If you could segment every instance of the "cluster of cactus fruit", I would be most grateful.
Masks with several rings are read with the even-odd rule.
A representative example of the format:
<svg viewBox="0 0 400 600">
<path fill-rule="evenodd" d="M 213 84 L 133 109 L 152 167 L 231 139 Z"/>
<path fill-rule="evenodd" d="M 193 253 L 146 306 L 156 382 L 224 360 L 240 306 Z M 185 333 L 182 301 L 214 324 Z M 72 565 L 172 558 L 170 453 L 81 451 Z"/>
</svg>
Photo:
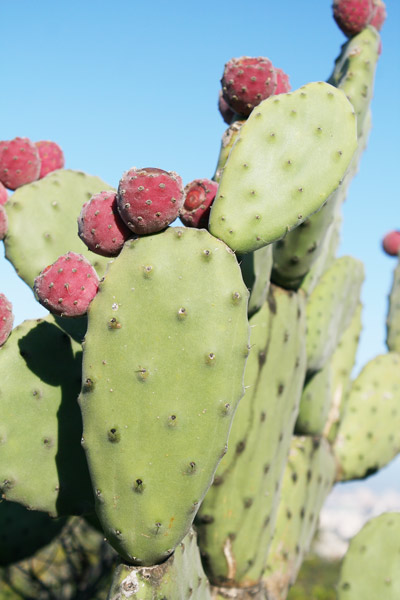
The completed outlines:
<svg viewBox="0 0 400 600">
<path fill-rule="evenodd" d="M 0 189 L 0 227 L 8 260 L 50 313 L 46 318 L 26 321 L 13 329 L 12 306 L 0 293 L 0 484 L 3 501 L 0 507 L 2 565 L 17 562 L 54 538 L 71 515 L 82 515 L 98 528 L 120 557 L 108 599 L 220 600 L 224 598 L 284 600 L 315 532 L 322 503 L 335 482 L 366 477 L 389 462 L 400 449 L 400 337 L 399 266 L 393 284 L 388 319 L 388 352 L 369 362 L 353 382 L 351 378 L 361 327 L 360 291 L 364 275 L 362 263 L 350 256 L 336 257 L 343 200 L 367 142 L 370 125 L 370 106 L 385 9 L 382 1 L 335 0 L 334 17 L 349 39 L 343 46 L 328 82 L 312 82 L 291 93 L 288 77 L 266 58 L 236 57 L 225 65 L 219 102 L 221 114 L 229 122 L 213 179 L 196 179 L 184 187 L 180 175 L 157 168 L 131 168 L 123 174 L 116 190 L 96 177 L 62 168 L 51 151 L 52 166 L 46 169 L 45 152 L 25 138 L 0 143 L 0 181 L 15 193 L 9 196 Z M 368 597 L 356 587 L 353 567 L 343 572 L 339 598 Z M 362 557 L 361 578 L 371 569 L 365 566 L 381 549 Z M 376 597 L 392 598 L 382 582 Z M 15 519 L 27 522 L 23 528 L 15 527 Z M 179 216 L 184 226 L 170 226 Z"/>
</svg>

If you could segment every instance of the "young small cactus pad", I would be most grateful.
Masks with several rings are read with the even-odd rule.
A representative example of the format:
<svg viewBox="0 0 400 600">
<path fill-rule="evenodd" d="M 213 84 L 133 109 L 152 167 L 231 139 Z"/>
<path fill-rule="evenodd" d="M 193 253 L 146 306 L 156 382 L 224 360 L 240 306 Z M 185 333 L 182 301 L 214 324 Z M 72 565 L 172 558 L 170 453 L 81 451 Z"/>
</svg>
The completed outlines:
<svg viewBox="0 0 400 600">
<path fill-rule="evenodd" d="M 80 402 L 84 426 L 83 439 L 96 497 L 96 510 L 108 540 L 127 562 L 144 566 L 153 565 L 166 559 L 188 531 L 203 498 L 212 481 L 216 467 L 226 451 L 227 438 L 234 412 L 243 392 L 243 373 L 248 351 L 247 291 L 242 280 L 239 266 L 230 248 L 203 229 L 172 227 L 161 233 L 127 241 L 120 255 L 110 264 L 96 297 L 90 306 L 88 329 L 84 343 L 83 384 Z"/>
<path fill-rule="evenodd" d="M 400 570 L 399 566 L 400 544 L 400 513 L 388 512 L 370 520 L 351 541 L 349 547 L 342 564 L 338 586 L 338 600 L 398 600 L 400 596 Z"/>
<path fill-rule="evenodd" d="M 0 346 L 2 346 L 7 340 L 11 332 L 13 327 L 14 317 L 12 310 L 12 304 L 3 293 L 0 293 Z"/>
<path fill-rule="evenodd" d="M 123 245 L 128 238 L 133 236 L 132 232 L 125 224 L 119 214 L 117 206 L 116 192 L 110 190 L 100 192 L 92 196 L 90 200 L 83 205 L 81 212 L 78 218 L 78 234 L 81 239 L 89 249 L 97 254 L 108 257 L 117 256 L 121 250 Z"/>
<path fill-rule="evenodd" d="M 17 137 L 12 140 L 0 142 L 0 180 L 7 189 L 14 190 L 39 178 L 40 168 L 40 159 L 37 147 L 27 138 L 23 138 Z"/>
<path fill-rule="evenodd" d="M 64 168 L 64 155 L 62 150 L 59 145 L 52 141 L 43 140 L 34 143 L 38 150 L 41 163 L 39 178 L 43 178 L 49 173 L 56 170 Z"/>
<path fill-rule="evenodd" d="M 98 291 L 99 279 L 96 272 L 88 260 L 81 255 L 73 252 L 69 252 L 58 258 L 53 264 L 46 267 L 34 281 L 34 291 L 39 302 L 53 314 L 63 317 L 77 317 L 86 314 L 90 303 Z"/>
<path fill-rule="evenodd" d="M 184 195 L 181 177 L 174 172 L 169 172 L 156 168 L 144 168 L 138 169 L 134 167 L 124 173 L 119 183 L 117 201 L 120 214 L 123 220 L 130 230 L 139 235 L 155 233 L 164 229 L 178 217 L 184 201 Z"/>
<path fill-rule="evenodd" d="M 324 82 L 314 82 L 306 85 L 294 92 L 271 97 L 261 103 L 242 126 L 224 167 L 217 195 L 211 210 L 209 226 L 211 233 L 224 241 L 234 250 L 243 253 L 250 252 L 279 239 L 322 207 L 332 192 L 340 185 L 357 146 L 356 129 L 356 120 L 353 108 L 343 92 Z"/>
</svg>

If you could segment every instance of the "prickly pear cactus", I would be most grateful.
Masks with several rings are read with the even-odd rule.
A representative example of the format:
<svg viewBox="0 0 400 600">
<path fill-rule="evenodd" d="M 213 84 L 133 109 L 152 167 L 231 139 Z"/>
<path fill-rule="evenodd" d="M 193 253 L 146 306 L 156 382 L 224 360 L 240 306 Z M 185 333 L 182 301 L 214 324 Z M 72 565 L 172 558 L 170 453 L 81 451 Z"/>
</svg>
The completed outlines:
<svg viewBox="0 0 400 600">
<path fill-rule="evenodd" d="M 341 91 L 323 82 L 309 83 L 295 92 L 268 98 L 255 109 L 240 130 L 223 171 L 218 192 L 211 211 L 209 226 L 211 233 L 224 241 L 236 251 L 243 253 L 253 251 L 281 238 L 289 231 L 299 225 L 309 216 L 321 208 L 335 189 L 340 185 L 357 146 L 356 131 L 356 121 L 352 105 Z"/>
<path fill-rule="evenodd" d="M 129 563 L 148 566 L 165 560 L 187 532 L 210 484 L 219 461 L 225 453 L 232 418 L 243 392 L 243 373 L 248 351 L 247 293 L 235 256 L 229 248 L 206 231 L 186 228 L 170 228 L 162 233 L 128 242 L 119 256 L 110 266 L 90 309 L 88 329 L 84 345 L 83 386 L 80 401 L 84 426 L 83 439 L 96 496 L 96 510 L 109 541 Z"/>
<path fill-rule="evenodd" d="M 245 372 L 246 393 L 240 404 L 231 429 L 228 452 L 218 467 L 213 485 L 204 499 L 197 520 L 199 543 L 210 580 L 214 585 L 247 588 L 258 584 L 265 565 L 266 556 L 273 532 L 281 481 L 288 453 L 305 374 L 305 308 L 303 295 L 271 286 L 267 301 L 261 310 L 250 319 L 251 335 L 250 341 L 251 349 Z"/>
<path fill-rule="evenodd" d="M 82 357 L 81 347 L 57 325 L 53 316 L 43 319 L 27 321 L 16 327 L 6 344 L 0 348 L 0 486 L 2 494 L 7 500 L 18 502 L 30 509 L 46 512 L 53 517 L 87 512 L 93 509 L 93 494 L 86 461 L 81 444 L 82 422 L 77 399 L 80 389 Z"/>
<path fill-rule="evenodd" d="M 400 446 L 400 381 L 399 377 L 400 355 L 396 353 L 389 353 L 379 356 L 369 362 L 363 369 L 352 385 L 346 404 L 345 410 L 339 426 L 334 448 L 339 467 L 338 479 L 345 480 L 362 478 L 375 472 L 384 466 L 398 454 Z"/>
<path fill-rule="evenodd" d="M 319 513 L 323 503 L 333 484 L 335 473 L 335 461 L 329 445 L 324 438 L 300 437 L 293 437 L 288 461 L 286 467 L 278 510 L 277 522 L 274 538 L 269 552 L 264 578 L 269 600 L 282 600 L 286 598 L 289 587 L 294 583 L 304 555 L 309 549 L 317 525 Z"/>
<path fill-rule="evenodd" d="M 389 350 L 393 352 L 400 352 L 400 260 L 399 260 L 394 271 L 392 284 L 389 296 L 389 304 L 386 325 L 387 329 L 386 344 Z"/>
<path fill-rule="evenodd" d="M 160 565 L 148 567 L 134 567 L 122 564 L 116 568 L 108 598 L 108 600 L 124 600 L 128 598 L 140 600 L 170 599 L 175 600 L 211 600 L 210 585 L 204 573 L 194 531 L 190 530 L 176 549 L 173 555 Z"/>
<path fill-rule="evenodd" d="M 338 589 L 338 600 L 376 600 L 381 598 L 387 600 L 397 600 L 400 596 L 400 571 L 399 567 L 400 537 L 400 513 L 384 513 L 368 522 L 356 536 L 351 540 L 349 548 L 342 564 Z"/>
<path fill-rule="evenodd" d="M 61 255 L 71 251 L 84 255 L 93 264 L 100 277 L 104 272 L 108 259 L 91 253 L 78 236 L 77 218 L 83 205 L 94 194 L 101 191 L 111 189 L 110 186 L 97 177 L 91 176 L 82 172 L 67 170 L 58 170 L 42 179 L 23 186 L 15 191 L 6 206 L 9 224 L 7 235 L 4 241 L 7 259 L 14 265 L 18 275 L 32 288 L 34 280 L 47 265 L 52 263 Z"/>
</svg>

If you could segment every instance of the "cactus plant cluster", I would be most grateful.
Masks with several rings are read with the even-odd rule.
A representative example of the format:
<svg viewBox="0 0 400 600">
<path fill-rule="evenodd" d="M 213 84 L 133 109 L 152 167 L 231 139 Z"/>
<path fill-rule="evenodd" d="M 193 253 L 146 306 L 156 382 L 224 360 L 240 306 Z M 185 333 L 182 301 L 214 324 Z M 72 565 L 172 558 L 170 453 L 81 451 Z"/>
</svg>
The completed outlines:
<svg viewBox="0 0 400 600">
<path fill-rule="evenodd" d="M 99 529 L 120 558 L 108 598 L 220 600 L 224 598 L 284 600 L 314 536 L 322 503 L 335 482 L 365 477 L 388 463 L 400 450 L 399 310 L 397 273 L 388 318 L 388 352 L 371 361 L 354 381 L 351 377 L 361 326 L 360 294 L 364 275 L 362 263 L 349 256 L 337 257 L 342 204 L 361 158 L 370 128 L 370 104 L 381 43 L 375 19 L 385 6 L 371 2 L 334 2 L 335 18 L 351 37 L 343 46 L 328 82 L 311 82 L 291 92 L 287 76 L 266 58 L 240 57 L 225 65 L 219 107 L 229 127 L 223 138 L 214 179 L 199 178 L 184 187 L 180 175 L 154 167 L 127 169 L 113 187 L 86 173 L 61 169 L 56 148 L 23 140 L 0 143 L 0 179 L 13 193 L 4 197 L 4 240 L 6 256 L 51 315 L 12 327 L 12 308 L 3 293 L 0 297 L 0 485 L 2 497 L 0 556 L 12 547 L 8 560 L 17 561 L 51 541 L 72 515 L 82 515 Z M 360 597 L 348 594 L 346 568 L 341 586 L 342 598 Z M 170 226 L 179 215 L 184 226 Z M 358 9 L 345 16 L 352 3 Z M 363 560 L 374 560 L 372 550 Z"/>
</svg>

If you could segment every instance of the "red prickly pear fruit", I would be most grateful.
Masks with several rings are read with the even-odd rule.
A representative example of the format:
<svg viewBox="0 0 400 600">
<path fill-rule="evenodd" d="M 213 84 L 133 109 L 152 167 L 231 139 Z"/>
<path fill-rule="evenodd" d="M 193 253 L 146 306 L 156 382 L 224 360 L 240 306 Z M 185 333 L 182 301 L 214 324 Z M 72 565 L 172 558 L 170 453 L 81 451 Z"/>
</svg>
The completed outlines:
<svg viewBox="0 0 400 600">
<path fill-rule="evenodd" d="M 0 205 L 4 205 L 7 201 L 8 199 L 8 194 L 7 190 L 4 185 L 0 182 Z"/>
<path fill-rule="evenodd" d="M 35 144 L 38 150 L 41 163 L 39 178 L 40 179 L 44 177 L 49 173 L 64 167 L 65 162 L 63 152 L 59 145 L 54 142 L 46 140 L 35 142 Z"/>
<path fill-rule="evenodd" d="M 393 256 L 398 256 L 400 249 L 400 231 L 396 230 L 387 233 L 384 237 L 382 241 L 382 245 L 383 249 L 388 255 Z"/>
<path fill-rule="evenodd" d="M 8 220 L 6 212 L 3 206 L 0 203 L 0 240 L 3 240 L 8 230 Z"/>
<path fill-rule="evenodd" d="M 144 168 L 140 169 L 133 167 L 124 173 L 119 183 L 117 197 L 118 210 L 123 220 L 130 230 L 139 235 L 155 233 L 164 229 L 178 217 L 184 201 L 183 183 L 181 177 L 174 172 L 169 172 L 156 168 Z"/>
<path fill-rule="evenodd" d="M 37 180 L 39 177 L 41 163 L 38 151 L 34 143 L 27 138 L 16 137 L 13 140 L 0 142 L 0 180 L 6 188 L 14 190 L 26 184 Z"/>
<path fill-rule="evenodd" d="M 291 89 L 291 87 L 289 81 L 289 77 L 282 69 L 276 68 L 277 80 L 277 86 L 275 91 L 275 95 L 277 95 L 283 93 L 288 93 Z"/>
<path fill-rule="evenodd" d="M 277 76 L 276 71 L 269 59 L 264 57 L 259 57 L 255 58 L 245 56 L 238 58 L 233 58 L 226 63 L 221 81 L 223 96 L 229 107 L 238 114 L 248 116 L 254 108 L 261 102 L 274 94 L 277 86 Z"/>
<path fill-rule="evenodd" d="M 234 117 L 235 113 L 229 106 L 223 96 L 222 91 L 221 89 L 219 93 L 218 104 L 218 108 L 221 115 L 224 121 L 227 125 L 230 125 Z"/>
<path fill-rule="evenodd" d="M 0 347 L 4 344 L 8 338 L 11 332 L 13 327 L 14 317 L 12 310 L 12 304 L 6 297 L 3 293 L 0 293 Z"/>
<path fill-rule="evenodd" d="M 97 254 L 108 257 L 117 256 L 120 252 L 124 243 L 132 234 L 119 215 L 117 207 L 116 192 L 110 191 L 103 191 L 92 196 L 89 201 L 84 204 L 78 219 L 78 234 L 80 238 L 86 245 L 89 249 Z"/>
<path fill-rule="evenodd" d="M 386 19 L 387 15 L 385 3 L 381 0 L 374 0 L 375 11 L 371 20 L 369 24 L 375 27 L 379 31 L 381 30 L 384 23 Z"/>
<path fill-rule="evenodd" d="M 202 179 L 197 179 L 187 184 L 184 189 L 185 197 L 184 204 L 181 210 L 180 219 L 185 226 L 199 228 L 207 228 L 211 206 L 215 198 L 218 188 L 217 182 L 204 178 Z"/>
<path fill-rule="evenodd" d="M 333 5 L 333 16 L 338 26 L 347 37 L 351 37 L 359 33 L 370 23 L 374 13 L 374 7 L 373 0 L 334 0 Z"/>
<path fill-rule="evenodd" d="M 34 291 L 39 302 L 53 314 L 66 317 L 77 317 L 86 314 L 90 303 L 98 291 L 99 279 L 96 272 L 88 260 L 81 255 L 73 252 L 69 252 L 59 257 L 53 264 L 46 267 L 34 281 Z"/>
</svg>

